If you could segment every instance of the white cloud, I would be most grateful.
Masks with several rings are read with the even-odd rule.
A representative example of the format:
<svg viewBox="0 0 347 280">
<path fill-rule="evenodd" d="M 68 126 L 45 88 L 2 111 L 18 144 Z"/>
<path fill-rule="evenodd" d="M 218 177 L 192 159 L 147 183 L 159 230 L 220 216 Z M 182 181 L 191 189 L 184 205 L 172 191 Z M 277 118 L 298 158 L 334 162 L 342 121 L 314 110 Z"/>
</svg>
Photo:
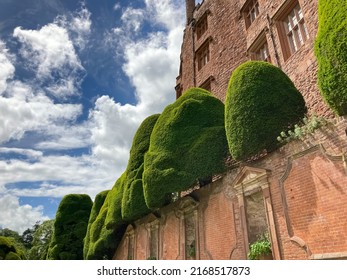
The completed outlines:
<svg viewBox="0 0 347 280">
<path fill-rule="evenodd" d="M 82 6 L 79 10 L 74 13 L 58 17 L 55 21 L 56 24 L 65 28 L 69 33 L 69 35 L 74 45 L 81 49 L 85 47 L 88 42 L 92 24 L 91 18 L 91 14 L 87 8 L 82 4 Z"/>
<path fill-rule="evenodd" d="M 9 228 L 16 231 L 21 234 L 25 230 L 33 225 L 38 221 L 43 221 L 49 219 L 48 217 L 43 214 L 43 206 L 33 207 L 27 204 L 25 205 L 20 205 L 18 198 L 12 195 L 7 194 L 3 195 L 0 194 L 0 227 L 5 228 Z"/>
<path fill-rule="evenodd" d="M 42 83 L 48 83 L 48 89 L 57 97 L 65 97 L 78 94 L 81 80 L 84 74 L 84 70 L 76 53 L 72 42 L 69 37 L 68 31 L 55 23 L 51 23 L 42 27 L 40 30 L 25 30 L 20 27 L 15 28 L 13 35 L 22 45 L 20 52 L 22 56 L 26 61 L 30 69 L 36 72 L 37 81 Z M 69 82 L 63 82 L 66 78 Z"/>
<path fill-rule="evenodd" d="M 122 22 L 123 20 L 124 27 L 126 30 L 130 30 L 134 32 L 135 32 L 139 31 L 142 24 L 144 20 L 145 15 L 145 11 L 141 9 L 127 8 L 123 13 L 121 17 Z"/>
<path fill-rule="evenodd" d="M 49 131 L 52 124 L 59 123 L 63 124 L 67 121 L 73 121 L 81 114 L 82 108 L 80 104 L 56 104 L 41 92 L 35 92 L 30 86 L 17 81 L 8 84 L 8 97 L 4 97 L 0 96 L 0 112 L 7 118 L 0 118 L 0 143 L 6 142 L 12 139 L 21 139 L 25 132 L 38 130 Z"/>
<path fill-rule="evenodd" d="M 9 53 L 5 46 L 5 43 L 0 40 L 0 89 L 0 94 L 1 94 L 6 90 L 7 86 L 7 80 L 12 79 L 15 71 L 15 68 L 12 63 L 11 60 Z"/>
</svg>

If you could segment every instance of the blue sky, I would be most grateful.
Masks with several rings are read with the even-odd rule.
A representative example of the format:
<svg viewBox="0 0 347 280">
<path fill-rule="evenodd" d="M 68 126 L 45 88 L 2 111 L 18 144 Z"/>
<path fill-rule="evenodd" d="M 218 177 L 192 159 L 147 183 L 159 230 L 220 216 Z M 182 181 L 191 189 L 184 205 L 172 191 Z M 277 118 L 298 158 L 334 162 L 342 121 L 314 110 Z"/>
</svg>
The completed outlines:
<svg viewBox="0 0 347 280">
<path fill-rule="evenodd" d="M 179 65 L 179 59 L 185 16 L 185 4 L 183 0 L 136 0 L 132 1 L 100 0 L 73 1 L 65 0 L 0 0 L 0 227 L 13 229 L 20 232 L 40 221 L 54 217 L 61 198 L 69 193 L 87 193 L 93 198 L 99 192 L 110 188 L 126 167 L 133 135 L 144 118 L 155 113 L 159 113 L 175 99 L 174 87 Z"/>
</svg>

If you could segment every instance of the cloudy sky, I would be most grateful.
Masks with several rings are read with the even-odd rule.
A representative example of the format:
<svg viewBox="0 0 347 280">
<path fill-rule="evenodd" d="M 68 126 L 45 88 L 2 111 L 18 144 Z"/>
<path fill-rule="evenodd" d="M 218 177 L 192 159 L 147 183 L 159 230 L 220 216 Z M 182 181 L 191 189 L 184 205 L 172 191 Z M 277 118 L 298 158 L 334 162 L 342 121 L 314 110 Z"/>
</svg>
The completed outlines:
<svg viewBox="0 0 347 280">
<path fill-rule="evenodd" d="M 74 1 L 66 0 L 0 0 L 0 228 L 8 228 L 20 232 L 40 221 L 54 217 L 61 198 L 69 193 L 87 193 L 93 198 L 98 192 L 110 188 L 126 167 L 133 135 L 144 118 L 155 113 L 159 113 L 175 99 L 174 87 L 179 65 L 179 57 L 185 17 L 184 0 L 97 0 Z"/>
</svg>

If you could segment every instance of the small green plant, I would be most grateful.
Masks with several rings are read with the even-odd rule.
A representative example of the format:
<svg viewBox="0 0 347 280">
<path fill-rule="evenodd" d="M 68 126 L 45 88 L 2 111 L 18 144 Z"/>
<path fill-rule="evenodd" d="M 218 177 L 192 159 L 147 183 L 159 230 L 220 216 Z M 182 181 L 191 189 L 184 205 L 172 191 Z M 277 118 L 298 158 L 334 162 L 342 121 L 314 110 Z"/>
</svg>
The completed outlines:
<svg viewBox="0 0 347 280">
<path fill-rule="evenodd" d="M 146 259 L 148 260 L 156 260 L 158 259 L 154 256 L 151 256 Z"/>
<path fill-rule="evenodd" d="M 309 120 L 307 117 L 303 118 L 302 122 L 299 124 L 295 125 L 293 130 L 288 130 L 288 132 L 282 131 L 278 137 L 277 136 L 277 141 L 281 143 L 287 143 L 295 139 L 301 139 L 305 136 L 312 133 L 317 129 L 327 124 L 327 120 L 324 117 L 320 116 L 313 115 Z"/>
<path fill-rule="evenodd" d="M 196 255 L 195 241 L 194 243 L 193 241 L 190 245 L 186 245 L 186 256 L 190 258 L 194 258 Z"/>
<path fill-rule="evenodd" d="M 270 255 L 272 252 L 271 247 L 271 243 L 269 239 L 268 234 L 264 234 L 260 236 L 258 240 L 251 244 L 250 245 L 248 256 L 248 259 L 251 260 L 258 260 L 263 256 Z"/>
</svg>

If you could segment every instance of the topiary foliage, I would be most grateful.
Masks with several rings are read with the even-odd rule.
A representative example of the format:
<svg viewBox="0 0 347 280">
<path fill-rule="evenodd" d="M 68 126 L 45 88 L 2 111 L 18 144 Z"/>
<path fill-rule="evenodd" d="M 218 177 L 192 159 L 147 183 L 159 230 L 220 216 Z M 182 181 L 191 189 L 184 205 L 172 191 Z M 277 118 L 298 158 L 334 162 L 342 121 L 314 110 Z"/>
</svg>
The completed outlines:
<svg viewBox="0 0 347 280">
<path fill-rule="evenodd" d="M 83 255 L 84 259 L 88 259 L 88 256 L 92 255 L 91 253 L 93 245 L 93 242 L 91 242 L 92 238 L 92 231 L 91 229 L 94 223 L 98 216 L 103 205 L 109 190 L 106 190 L 96 195 L 91 211 L 88 223 L 87 231 L 86 235 L 84 239 L 84 244 Z"/>
<path fill-rule="evenodd" d="M 12 238 L 10 237 L 0 236 L 0 260 L 25 260 L 26 258 L 24 252 L 16 245 L 16 241 Z"/>
<path fill-rule="evenodd" d="M 111 259 L 124 233 L 127 224 L 122 220 L 121 213 L 121 202 L 123 194 L 123 184 L 125 177 L 125 172 L 123 174 L 116 182 L 112 189 L 107 192 L 103 192 L 96 197 L 95 201 L 95 205 L 90 217 L 88 227 L 88 232 L 84 244 L 84 259 Z"/>
<path fill-rule="evenodd" d="M 228 142 L 231 155 L 235 160 L 245 159 L 264 150 L 271 151 L 277 146 L 277 137 L 281 131 L 285 131 L 303 118 L 307 110 L 302 96 L 287 75 L 278 68 L 268 63 L 259 61 L 249 61 L 239 66 L 233 73 L 230 80 L 227 93 L 225 108 L 225 123 Z"/>
<path fill-rule="evenodd" d="M 185 92 L 183 96 L 170 105 L 165 108 L 154 127 L 151 137 L 149 149 L 145 156 L 143 179 L 145 201 L 148 207 L 154 209 L 160 207 L 169 202 L 172 193 L 189 189 L 199 178 L 205 178 L 225 170 L 224 160 L 227 153 L 227 143 L 225 135 L 224 120 L 224 104 L 205 90 L 197 88 L 191 88 Z"/>
<path fill-rule="evenodd" d="M 347 115 L 347 28 L 346 5 L 346 1 L 336 0 L 318 0 L 318 14 L 319 22 L 317 38 L 315 44 L 315 51 L 318 62 L 318 84 L 324 98 L 333 111 L 339 115 Z"/>
<path fill-rule="evenodd" d="M 124 191 L 122 201 L 122 218 L 129 222 L 136 220 L 141 217 L 151 212 L 150 211 L 145 202 L 143 188 L 142 176 L 144 168 L 144 155 L 148 150 L 150 142 L 150 137 L 155 124 L 159 118 L 159 114 L 157 114 L 149 117 L 144 120 L 138 129 L 134 137 L 130 152 L 130 156 L 126 172 L 126 178 L 124 184 Z"/>
<path fill-rule="evenodd" d="M 54 260 L 72 260 L 83 259 L 83 240 L 86 234 L 87 227 L 90 214 L 93 203 L 90 197 L 84 194 L 71 194 L 63 197 L 56 214 L 56 218 L 54 224 L 54 230 L 51 242 L 48 251 L 47 259 Z"/>
</svg>

